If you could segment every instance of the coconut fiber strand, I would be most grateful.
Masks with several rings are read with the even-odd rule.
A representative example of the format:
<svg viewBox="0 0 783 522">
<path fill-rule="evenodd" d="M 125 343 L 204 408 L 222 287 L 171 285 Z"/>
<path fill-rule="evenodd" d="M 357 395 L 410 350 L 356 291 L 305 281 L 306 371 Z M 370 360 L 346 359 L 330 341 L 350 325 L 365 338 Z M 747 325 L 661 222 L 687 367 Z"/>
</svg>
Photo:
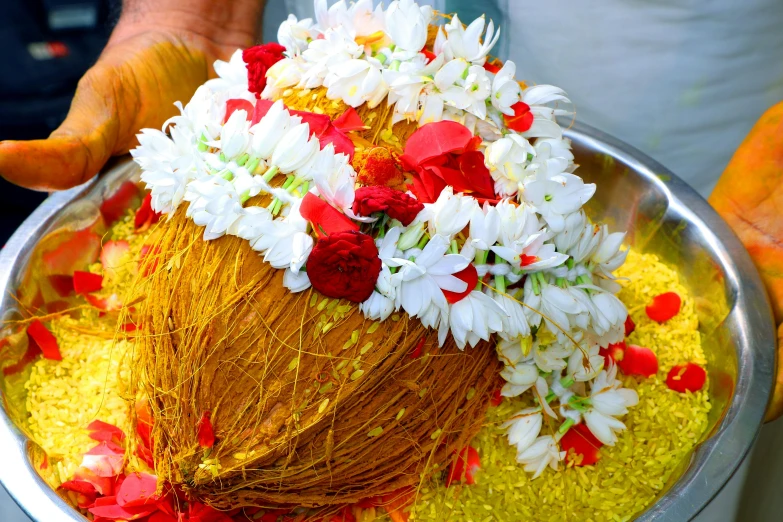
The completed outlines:
<svg viewBox="0 0 783 522">
<path fill-rule="evenodd" d="M 228 236 L 212 241 L 201 240 L 202 231 L 180 211 L 168 222 L 161 225 L 156 243 L 141 270 L 152 271 L 145 285 L 146 298 L 140 305 L 141 335 L 137 336 L 135 382 L 152 407 L 155 473 L 216 508 L 256 505 L 324 506 L 351 502 L 417 484 L 423 475 L 443 468 L 480 428 L 491 392 L 499 386 L 496 351 L 487 343 L 460 352 L 451 340 L 438 349 L 436 335 L 402 313 L 379 323 L 364 319 L 356 304 L 327 298 L 311 290 L 293 294 L 282 285 L 283 271 L 272 268 L 241 238 Z M 208 411 L 216 439 L 213 447 L 199 446 L 198 422 Z"/>
</svg>

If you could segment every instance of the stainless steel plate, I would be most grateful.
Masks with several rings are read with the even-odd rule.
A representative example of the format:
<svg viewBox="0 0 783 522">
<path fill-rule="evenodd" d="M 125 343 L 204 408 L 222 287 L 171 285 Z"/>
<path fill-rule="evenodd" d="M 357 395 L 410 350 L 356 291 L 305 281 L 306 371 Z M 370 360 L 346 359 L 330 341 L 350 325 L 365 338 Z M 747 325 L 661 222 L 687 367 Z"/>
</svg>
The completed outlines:
<svg viewBox="0 0 783 522">
<path fill-rule="evenodd" d="M 572 141 L 580 175 L 599 186 L 587 209 L 592 217 L 609 223 L 616 230 L 629 230 L 628 240 L 636 249 L 657 254 L 663 261 L 678 268 L 684 283 L 696 297 L 704 350 L 707 356 L 713 405 L 708 432 L 688 462 L 684 462 L 658 499 L 638 520 L 684 521 L 693 518 L 717 493 L 735 471 L 755 440 L 770 396 L 775 365 L 775 332 L 770 306 L 757 271 L 742 245 L 722 220 L 697 193 L 655 161 L 636 150 L 592 128 L 578 124 L 566 132 Z M 120 182 L 138 174 L 132 162 L 125 158 L 116 161 L 101 177 L 77 188 L 52 195 L 17 230 L 0 254 L 0 311 L 5 319 L 18 315 L 14 295 L 25 275 L 29 260 L 41 238 L 63 227 L 79 228 L 79 224 L 89 222 L 105 197 Z M 0 481 L 35 522 L 84 521 L 83 517 L 43 482 L 31 462 L 33 444 L 15 427 L 7 410 L 13 406 L 4 400 L 5 409 L 0 411 Z"/>
</svg>

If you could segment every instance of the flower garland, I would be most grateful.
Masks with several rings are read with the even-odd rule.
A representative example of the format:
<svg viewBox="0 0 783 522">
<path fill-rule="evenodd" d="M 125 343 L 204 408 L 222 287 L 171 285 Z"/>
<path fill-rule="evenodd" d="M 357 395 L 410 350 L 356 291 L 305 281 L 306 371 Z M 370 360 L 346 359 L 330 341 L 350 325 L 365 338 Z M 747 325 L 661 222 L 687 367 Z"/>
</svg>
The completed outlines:
<svg viewBox="0 0 783 522">
<path fill-rule="evenodd" d="M 278 31 L 279 44 L 268 44 L 236 52 L 229 62 L 215 62 L 218 78 L 208 81 L 162 130 L 144 129 L 139 136 L 140 147 L 131 151 L 151 192 L 152 210 L 170 215 L 185 201 L 189 218 L 204 229 L 205 241 L 231 234 L 243 238 L 274 268 L 285 270 L 283 284 L 294 293 L 313 287 L 326 296 L 354 301 L 369 320 L 383 320 L 401 309 L 436 331 L 442 345 L 450 332 L 460 349 L 498 336 L 498 355 L 504 364 L 502 396 L 513 397 L 532 392 L 539 406 L 521 412 L 508 422 L 510 444 L 517 446 L 519 462 L 536 475 L 565 459 L 558 442 L 572 425 L 584 423 L 601 443 L 611 445 L 624 425 L 617 419 L 639 400 L 616 379 L 617 366 L 602 350 L 624 340 L 627 311 L 615 295 L 619 288 L 611 273 L 625 261 L 624 235 L 590 222 L 582 209 L 596 189 L 574 174 L 573 154 L 555 118 L 568 112 L 551 105 L 568 100 L 560 89 L 546 85 L 523 88 L 515 79 L 515 64 L 486 61 L 499 33 L 481 17 L 464 28 L 456 15 L 439 29 L 431 50 L 425 47 L 433 11 L 410 0 L 394 0 L 386 11 L 363 0 L 349 6 L 342 0 L 327 9 L 325 0 L 316 0 L 316 23 L 289 16 Z M 361 183 L 353 164 L 351 132 L 366 128 L 352 107 L 333 121 L 326 115 L 290 110 L 279 99 L 288 88 L 307 89 L 325 86 L 327 96 L 353 107 L 386 103 L 393 108 L 393 121 L 416 121 L 419 127 L 408 139 L 395 166 L 409 175 L 408 193 L 383 184 Z M 557 433 L 541 436 L 544 416 L 565 419 Z M 268 206 L 247 205 L 258 194 L 272 198 Z"/>
</svg>

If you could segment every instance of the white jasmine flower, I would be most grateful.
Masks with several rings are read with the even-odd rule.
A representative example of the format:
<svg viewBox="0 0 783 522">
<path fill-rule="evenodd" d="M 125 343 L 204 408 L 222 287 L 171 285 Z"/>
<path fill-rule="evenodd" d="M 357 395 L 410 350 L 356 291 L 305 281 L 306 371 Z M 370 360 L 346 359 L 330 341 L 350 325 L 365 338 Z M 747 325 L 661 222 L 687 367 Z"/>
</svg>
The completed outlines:
<svg viewBox="0 0 783 522">
<path fill-rule="evenodd" d="M 385 14 L 386 30 L 397 48 L 405 52 L 405 56 L 400 56 L 400 59 L 409 59 L 414 57 L 424 46 L 427 40 L 428 26 L 432 19 L 433 13 L 431 6 L 420 6 L 412 0 L 395 0 L 389 6 Z"/>
<path fill-rule="evenodd" d="M 518 205 L 506 200 L 502 200 L 495 207 L 500 215 L 501 225 L 499 237 L 499 243 L 504 246 L 513 247 L 514 243 L 527 240 L 529 236 L 542 232 L 542 227 L 540 222 L 532 207 L 524 203 Z"/>
<path fill-rule="evenodd" d="M 548 466 L 557 471 L 559 467 L 559 462 L 565 458 L 566 451 L 559 451 L 558 442 L 554 437 L 550 435 L 545 436 L 539 436 L 530 447 L 523 451 L 518 453 L 516 458 L 517 462 L 524 465 L 525 471 L 534 473 L 533 478 L 537 478 Z"/>
<path fill-rule="evenodd" d="M 248 83 L 248 76 L 246 64 L 243 59 L 243 54 L 241 49 L 237 49 L 232 55 L 229 61 L 216 60 L 213 65 L 215 72 L 219 77 L 207 81 L 204 85 L 209 89 L 213 91 L 226 91 L 233 93 L 247 91 Z"/>
<path fill-rule="evenodd" d="M 264 255 L 264 260 L 274 267 L 280 269 L 289 268 L 297 273 L 306 262 L 313 247 L 314 242 L 312 237 L 306 233 L 308 224 L 298 211 L 300 202 L 296 202 L 290 209 L 288 215 L 284 218 L 280 218 L 257 224 L 260 231 L 259 237 L 251 242 L 251 247 L 255 250 Z"/>
<path fill-rule="evenodd" d="M 296 271 L 289 267 L 285 271 L 283 279 L 283 286 L 291 291 L 295 293 L 303 291 L 310 287 L 311 285 L 307 272 L 303 270 L 296 270 Z"/>
<path fill-rule="evenodd" d="M 562 335 L 563 329 L 567 332 L 571 330 L 571 317 L 581 313 L 583 310 L 578 300 L 573 297 L 570 292 L 557 286 L 546 283 L 541 285 L 541 311 L 549 331 L 556 335 Z M 570 345 L 563 349 L 567 351 L 566 356 L 572 352 L 574 347 Z"/>
<path fill-rule="evenodd" d="M 266 115 L 249 129 L 252 135 L 251 144 L 251 152 L 253 155 L 266 160 L 270 158 L 288 129 L 297 123 L 291 116 L 285 107 L 282 101 L 278 100 L 271 106 Z"/>
<path fill-rule="evenodd" d="M 467 342 L 473 347 L 481 340 L 488 341 L 491 334 L 501 331 L 503 326 L 503 319 L 508 316 L 504 309 L 495 301 L 480 291 L 474 290 L 465 297 L 459 301 L 452 304 L 449 313 L 450 330 L 458 347 L 463 350 Z"/>
<path fill-rule="evenodd" d="M 333 144 L 331 143 L 315 155 L 315 160 L 309 168 L 309 172 L 303 174 L 304 178 L 313 180 L 320 196 L 324 198 L 329 204 L 353 216 L 351 210 L 355 196 L 355 184 L 356 174 L 346 155 L 341 153 L 335 153 Z"/>
<path fill-rule="evenodd" d="M 602 225 L 600 231 L 600 242 L 598 247 L 589 260 L 597 266 L 602 273 L 608 276 L 625 262 L 629 250 L 620 251 L 626 234 L 624 232 L 608 233 L 608 225 Z"/>
<path fill-rule="evenodd" d="M 239 218 L 228 228 L 227 233 L 252 242 L 260 237 L 264 228 L 266 223 L 272 221 L 273 217 L 271 213 L 267 208 L 254 206 L 244 208 Z"/>
<path fill-rule="evenodd" d="M 527 408 L 518 412 L 509 420 L 500 427 L 508 429 L 507 435 L 509 444 L 516 447 L 518 455 L 528 449 L 535 441 L 540 433 L 543 422 L 543 416 L 538 408 Z"/>
<path fill-rule="evenodd" d="M 488 145 L 485 152 L 485 163 L 495 183 L 495 192 L 503 196 L 512 196 L 518 192 L 522 183 L 530 173 L 525 168 L 529 157 L 533 157 L 535 153 L 534 147 L 524 138 L 518 134 L 511 133 Z"/>
<path fill-rule="evenodd" d="M 357 107 L 365 102 L 371 109 L 379 104 L 385 97 L 388 91 L 388 87 L 382 78 L 380 63 L 370 58 L 348 60 L 330 67 L 330 71 L 324 80 L 323 85 L 327 87 L 327 97 L 331 99 L 339 99 L 353 107 Z"/>
<path fill-rule="evenodd" d="M 449 51 L 454 56 L 468 61 L 475 65 L 483 65 L 489 52 L 499 39 L 500 31 L 494 32 L 494 23 L 490 20 L 484 35 L 485 19 L 483 15 L 472 22 L 467 28 L 464 28 L 456 13 L 451 21 L 445 25 L 446 34 Z"/>
<path fill-rule="evenodd" d="M 603 368 L 605 361 L 603 356 L 599 354 L 600 346 L 596 343 L 586 343 L 582 342 L 579 347 L 572 352 L 568 359 L 567 369 L 567 373 L 573 377 L 576 382 L 586 382 L 596 377 Z"/>
<path fill-rule="evenodd" d="M 539 371 L 537 366 L 533 363 L 518 363 L 512 366 L 506 365 L 501 372 L 501 376 L 507 381 L 501 389 L 501 395 L 507 397 L 515 397 L 520 395 L 534 386 L 539 378 Z"/>
<path fill-rule="evenodd" d="M 308 18 L 299 21 L 295 15 L 289 14 L 287 19 L 282 22 L 277 32 L 277 41 L 286 48 L 287 54 L 291 57 L 299 55 L 315 37 L 315 32 L 312 19 Z"/>
<path fill-rule="evenodd" d="M 438 235 L 445 236 L 450 240 L 452 236 L 463 230 L 468 224 L 475 211 L 480 209 L 476 200 L 472 197 L 453 193 L 453 187 L 447 186 L 440 194 L 435 203 L 425 205 L 425 210 L 427 214 L 429 232 L 431 236 Z"/>
<path fill-rule="evenodd" d="M 401 282 L 401 277 L 392 274 L 386 261 L 391 259 L 397 254 L 397 246 L 402 230 L 398 227 L 392 227 L 382 239 L 377 239 L 376 243 L 379 253 L 379 257 L 383 262 L 374 290 L 370 297 L 360 305 L 360 309 L 369 320 L 386 320 L 395 309 L 395 304 L 398 288 Z"/>
<path fill-rule="evenodd" d="M 518 240 L 513 242 L 510 246 L 491 246 L 493 252 L 510 263 L 515 267 L 519 268 L 524 271 L 533 272 L 555 267 L 561 265 L 568 259 L 567 255 L 556 252 L 555 244 L 543 244 L 547 237 L 542 233 L 538 233 L 530 236 L 523 241 Z"/>
<path fill-rule="evenodd" d="M 338 28 L 345 28 L 353 37 L 370 35 L 378 31 L 384 30 L 385 25 L 384 14 L 381 6 L 373 10 L 373 0 L 358 0 L 349 6 L 344 0 L 340 0 L 327 9 L 327 0 L 315 0 L 315 7 L 316 19 L 319 27 L 323 30 Z"/>
<path fill-rule="evenodd" d="M 453 275 L 467 267 L 469 261 L 463 256 L 456 254 L 446 254 L 450 244 L 449 238 L 441 235 L 435 235 L 430 240 L 419 255 L 414 259 L 392 258 L 386 262 L 392 267 L 398 267 L 401 280 L 401 284 L 396 297 L 396 305 L 401 306 L 410 316 L 416 316 L 425 311 L 431 304 L 435 304 L 438 308 L 443 309 L 447 308 L 447 302 L 442 290 L 447 290 L 453 292 L 464 292 L 467 284 Z"/>
<path fill-rule="evenodd" d="M 402 62 L 396 70 L 384 69 L 382 71 L 384 81 L 389 85 L 388 103 L 395 106 L 395 121 L 406 119 L 412 120 L 418 118 L 419 111 L 427 102 L 428 93 L 424 89 L 432 84 L 432 77 L 442 66 L 444 59 L 442 54 L 428 64 L 425 55 L 418 54 L 410 60 Z M 436 95 L 437 100 L 440 104 L 440 113 L 442 113 L 442 100 Z M 430 108 L 430 113 L 434 109 Z"/>
<path fill-rule="evenodd" d="M 279 142 L 275 148 L 270 159 L 271 164 L 279 169 L 280 173 L 288 173 L 293 172 L 305 165 L 311 160 L 313 155 L 320 150 L 320 143 L 316 137 L 311 137 L 308 123 L 300 123 L 292 126 L 282 135 Z"/>
<path fill-rule="evenodd" d="M 612 447 L 617 441 L 617 433 L 626 429 L 625 424 L 615 418 L 628 412 L 627 408 L 638 404 L 638 395 L 635 390 L 622 388 L 622 383 L 616 379 L 616 366 L 611 365 L 606 369 L 600 372 L 591 385 L 590 406 L 584 414 L 585 423 L 592 433 L 604 444 Z"/>
<path fill-rule="evenodd" d="M 486 101 L 491 94 L 492 86 L 491 81 L 486 70 L 478 65 L 471 65 L 463 59 L 457 58 L 445 64 L 435 76 L 434 84 L 441 92 L 440 96 L 443 102 L 456 108 L 470 112 L 480 119 L 485 119 L 487 114 Z"/>
<path fill-rule="evenodd" d="M 562 138 L 562 129 L 555 121 L 555 116 L 569 114 L 567 111 L 548 107 L 544 104 L 560 101 L 571 103 L 560 88 L 549 85 L 537 85 L 526 88 L 521 94 L 521 101 L 527 104 L 530 108 L 530 112 L 535 116 L 531 128 L 521 134 L 525 137 L 558 138 Z"/>
<path fill-rule="evenodd" d="M 583 210 L 578 211 L 564 216 L 564 227 L 562 231 L 556 234 L 553 239 L 558 251 L 566 253 L 578 242 L 580 238 L 585 226 L 589 222 Z M 580 261 L 585 258 L 581 257 Z"/>
<path fill-rule="evenodd" d="M 494 299 L 507 313 L 503 318 L 503 327 L 499 333 L 500 337 L 506 339 L 517 339 L 521 337 L 526 337 L 530 335 L 530 328 L 523 305 L 519 303 L 517 299 L 510 296 L 513 291 L 507 292 L 507 296 L 492 290 L 488 290 L 490 297 Z"/>
<path fill-rule="evenodd" d="M 477 249 L 487 251 L 497 240 L 501 229 L 500 215 L 496 207 L 485 203 L 482 208 L 477 205 L 472 207 L 472 214 L 470 218 L 469 236 L 463 246 L 463 250 L 467 249 L 472 254 L 467 257 L 473 258 L 472 253 Z"/>
<path fill-rule="evenodd" d="M 543 179 L 539 178 L 527 184 L 523 193 L 525 200 L 535 207 L 538 213 L 540 213 L 554 232 L 561 232 L 565 226 L 564 216 L 578 210 L 593 196 L 596 188 L 595 184 L 585 184 L 582 179 L 575 175 L 564 173 L 556 179 Z"/>
<path fill-rule="evenodd" d="M 284 90 L 299 84 L 303 79 L 303 75 L 307 69 L 299 61 L 288 58 L 284 58 L 271 66 L 267 71 L 266 75 L 267 83 L 262 93 L 262 98 L 267 99 L 274 99 L 279 97 Z M 321 77 L 318 82 L 322 81 Z"/>
<path fill-rule="evenodd" d="M 496 74 L 492 81 L 492 87 L 491 104 L 500 112 L 510 116 L 514 116 L 514 111 L 511 107 L 515 104 L 520 101 L 521 93 L 521 89 L 519 84 L 515 77 L 516 67 L 513 61 L 507 60 Z"/>
<path fill-rule="evenodd" d="M 301 58 L 306 62 L 299 86 L 305 88 L 313 88 L 324 85 L 324 80 L 334 67 L 350 60 L 359 58 L 363 52 L 363 48 L 355 42 L 351 35 L 343 26 L 335 29 L 330 29 L 324 33 L 324 38 L 320 38 L 311 42 L 307 49 L 303 51 Z"/>
<path fill-rule="evenodd" d="M 249 132 L 250 124 L 247 118 L 247 112 L 244 110 L 236 110 L 231 115 L 222 128 L 219 141 L 209 142 L 209 145 L 219 148 L 228 159 L 232 159 L 237 157 L 244 153 L 250 142 L 250 136 Z"/>
</svg>

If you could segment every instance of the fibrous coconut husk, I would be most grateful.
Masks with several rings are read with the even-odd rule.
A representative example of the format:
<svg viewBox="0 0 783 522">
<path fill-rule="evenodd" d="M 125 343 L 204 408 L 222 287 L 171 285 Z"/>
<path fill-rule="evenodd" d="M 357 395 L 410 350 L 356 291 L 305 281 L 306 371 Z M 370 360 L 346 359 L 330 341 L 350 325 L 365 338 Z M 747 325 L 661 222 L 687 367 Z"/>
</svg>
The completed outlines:
<svg viewBox="0 0 783 522">
<path fill-rule="evenodd" d="M 355 303 L 323 297 L 311 289 L 301 293 L 292 293 L 282 285 L 283 271 L 272 268 L 241 238 L 229 236 L 204 242 L 202 232 L 181 210 L 159 228 L 156 243 L 141 268 L 151 273 L 145 283 L 146 298 L 139 306 L 141 332 L 137 339 L 134 381 L 140 393 L 147 396 L 152 410 L 155 470 L 159 478 L 220 509 L 244 506 L 325 506 L 353 502 L 419 483 L 422 475 L 440 471 L 481 427 L 490 393 L 499 386 L 497 356 L 489 342 L 461 352 L 451 339 L 438 349 L 436 335 L 402 312 L 381 323 L 365 319 Z M 217 442 L 210 449 L 199 446 L 198 422 L 209 411 Z"/>
</svg>

